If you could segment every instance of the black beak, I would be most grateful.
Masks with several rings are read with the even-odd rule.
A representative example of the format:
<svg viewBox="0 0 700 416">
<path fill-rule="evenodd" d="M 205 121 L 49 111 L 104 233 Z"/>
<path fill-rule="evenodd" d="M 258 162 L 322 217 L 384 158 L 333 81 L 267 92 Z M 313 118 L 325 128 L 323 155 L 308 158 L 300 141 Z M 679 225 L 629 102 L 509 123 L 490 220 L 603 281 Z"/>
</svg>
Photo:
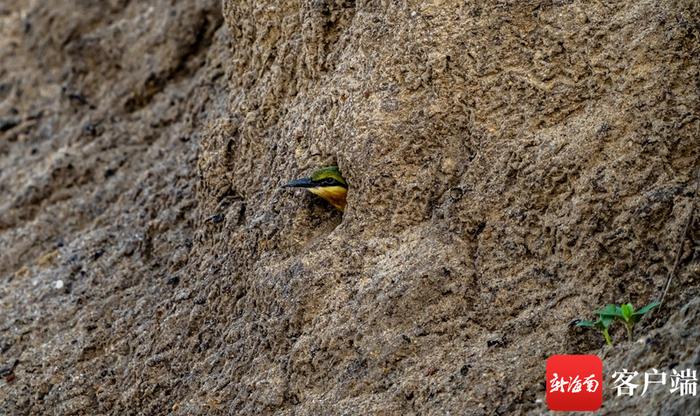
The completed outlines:
<svg viewBox="0 0 700 416">
<path fill-rule="evenodd" d="M 300 188 L 310 188 L 315 186 L 314 182 L 309 178 L 303 178 L 299 179 L 293 180 L 282 186 L 282 188 L 291 188 L 295 187 Z"/>
</svg>

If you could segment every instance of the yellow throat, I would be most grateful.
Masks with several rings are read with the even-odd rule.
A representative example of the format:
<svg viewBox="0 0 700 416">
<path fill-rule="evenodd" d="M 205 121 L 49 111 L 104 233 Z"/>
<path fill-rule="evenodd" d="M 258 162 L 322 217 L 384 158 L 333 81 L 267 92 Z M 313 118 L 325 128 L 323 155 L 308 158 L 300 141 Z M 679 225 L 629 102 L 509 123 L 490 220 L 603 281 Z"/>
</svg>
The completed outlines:
<svg viewBox="0 0 700 416">
<path fill-rule="evenodd" d="M 314 194 L 319 196 L 327 201 L 336 208 L 341 211 L 344 211 L 346 204 L 347 189 L 341 186 L 328 186 L 324 187 L 308 188 L 308 190 Z"/>
</svg>

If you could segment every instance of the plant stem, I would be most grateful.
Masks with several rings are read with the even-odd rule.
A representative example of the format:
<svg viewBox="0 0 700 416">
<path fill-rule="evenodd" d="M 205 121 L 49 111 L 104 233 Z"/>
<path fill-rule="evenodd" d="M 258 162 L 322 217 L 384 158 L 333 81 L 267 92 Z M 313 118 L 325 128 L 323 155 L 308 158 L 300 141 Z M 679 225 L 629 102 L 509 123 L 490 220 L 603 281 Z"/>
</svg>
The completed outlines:
<svg viewBox="0 0 700 416">
<path fill-rule="evenodd" d="M 700 193 L 700 169 L 697 170 L 695 189 L 691 203 L 687 220 L 681 236 L 678 249 L 676 250 L 676 254 L 674 264 L 671 270 L 669 271 L 666 283 L 660 299 L 660 305 L 663 304 L 666 295 L 668 291 L 673 277 L 678 267 L 688 231 L 692 222 L 698 194 Z"/>
<path fill-rule="evenodd" d="M 604 329 L 602 332 L 607 344 L 610 346 L 614 345 L 613 344 L 607 329 Z"/>
<path fill-rule="evenodd" d="M 628 339 L 631 343 L 633 341 L 633 337 L 632 332 L 633 328 L 633 324 L 627 323 L 625 323 L 626 329 L 627 329 Z"/>
</svg>

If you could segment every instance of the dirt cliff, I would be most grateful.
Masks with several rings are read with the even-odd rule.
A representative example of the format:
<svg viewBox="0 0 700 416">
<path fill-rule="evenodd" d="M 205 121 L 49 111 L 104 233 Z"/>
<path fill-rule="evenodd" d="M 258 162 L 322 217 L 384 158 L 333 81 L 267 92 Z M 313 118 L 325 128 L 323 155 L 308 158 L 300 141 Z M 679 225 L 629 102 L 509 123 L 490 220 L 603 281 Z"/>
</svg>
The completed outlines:
<svg viewBox="0 0 700 416">
<path fill-rule="evenodd" d="M 697 191 L 700 150 L 700 7 L 695 1 L 451 1 L 409 2 L 196 0 L 184 1 L 13 1 L 0 5 L 0 414 L 110 414 L 543 414 L 545 358 L 558 353 L 591 353 L 603 356 L 606 371 L 700 368 L 700 224 Z M 634 343 L 615 330 L 615 347 L 604 347 L 599 335 L 570 325 L 608 302 L 641 305 L 660 297 L 671 275 L 664 305 L 638 325 Z M 699 414 L 698 398 L 655 389 L 643 397 L 616 397 L 606 385 L 604 414 Z M 329 164 L 337 164 L 351 186 L 343 215 L 310 194 L 280 189 L 282 183 Z"/>
</svg>

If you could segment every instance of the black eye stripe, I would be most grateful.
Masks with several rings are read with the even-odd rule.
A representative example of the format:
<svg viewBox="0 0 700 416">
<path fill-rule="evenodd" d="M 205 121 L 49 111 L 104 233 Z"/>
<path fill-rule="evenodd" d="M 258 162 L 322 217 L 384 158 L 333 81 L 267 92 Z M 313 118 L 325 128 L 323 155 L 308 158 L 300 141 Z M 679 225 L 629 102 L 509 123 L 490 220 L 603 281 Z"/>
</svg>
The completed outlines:
<svg viewBox="0 0 700 416">
<path fill-rule="evenodd" d="M 322 186 L 337 186 L 346 187 L 344 184 L 332 178 L 325 178 L 318 181 L 317 182 L 318 184 Z"/>
</svg>

